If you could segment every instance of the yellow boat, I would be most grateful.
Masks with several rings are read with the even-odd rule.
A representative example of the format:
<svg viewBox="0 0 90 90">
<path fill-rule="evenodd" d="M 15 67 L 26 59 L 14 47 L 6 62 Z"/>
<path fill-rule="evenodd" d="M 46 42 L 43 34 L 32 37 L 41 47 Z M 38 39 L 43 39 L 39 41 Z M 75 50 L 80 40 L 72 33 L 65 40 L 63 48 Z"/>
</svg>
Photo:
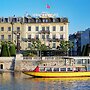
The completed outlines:
<svg viewBox="0 0 90 90">
<path fill-rule="evenodd" d="M 33 71 L 23 71 L 24 74 L 29 75 L 34 77 L 43 78 L 69 78 L 82 77 L 90 77 L 90 72 L 88 71 L 57 71 L 59 72 L 55 71 L 40 71 L 37 69 L 36 71 L 36 69 Z"/>
<path fill-rule="evenodd" d="M 90 72 L 41 72 L 27 71 L 23 71 L 24 74 L 29 75 L 34 77 L 38 77 L 41 78 L 39 77 L 44 78 L 66 78 L 79 77 L 90 77 Z"/>
</svg>

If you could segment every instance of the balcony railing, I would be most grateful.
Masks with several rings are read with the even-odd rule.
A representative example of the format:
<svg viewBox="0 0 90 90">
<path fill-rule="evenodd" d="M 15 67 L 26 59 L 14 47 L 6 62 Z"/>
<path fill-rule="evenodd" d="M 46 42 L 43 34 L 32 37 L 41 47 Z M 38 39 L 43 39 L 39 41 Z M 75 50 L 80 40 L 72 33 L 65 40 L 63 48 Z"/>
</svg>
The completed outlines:
<svg viewBox="0 0 90 90">
<path fill-rule="evenodd" d="M 59 42 L 61 40 L 58 38 L 51 38 L 53 39 L 50 38 L 46 40 L 50 41 L 48 42 L 53 42 L 51 41 L 55 42 Z"/>
<path fill-rule="evenodd" d="M 39 38 L 22 38 L 22 41 L 27 42 L 28 41 L 29 42 L 39 40 Z"/>
<path fill-rule="evenodd" d="M 48 30 L 42 30 L 38 33 L 41 34 L 50 34 L 50 31 Z"/>
</svg>

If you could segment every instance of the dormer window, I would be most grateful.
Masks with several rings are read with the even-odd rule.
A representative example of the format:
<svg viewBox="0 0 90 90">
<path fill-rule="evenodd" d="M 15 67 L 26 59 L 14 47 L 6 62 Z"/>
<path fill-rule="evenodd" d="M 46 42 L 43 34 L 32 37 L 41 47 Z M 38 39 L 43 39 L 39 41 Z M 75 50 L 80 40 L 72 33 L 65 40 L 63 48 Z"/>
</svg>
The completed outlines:
<svg viewBox="0 0 90 90">
<path fill-rule="evenodd" d="M 28 19 L 29 24 L 31 21 L 31 19 Z"/>
<path fill-rule="evenodd" d="M 15 18 L 13 18 L 13 22 L 16 22 L 18 20 Z"/>
<path fill-rule="evenodd" d="M 20 21 L 18 17 L 17 20 L 18 23 Z"/>
<path fill-rule="evenodd" d="M 56 21 L 54 17 L 53 22 L 55 22 Z"/>
<path fill-rule="evenodd" d="M 46 19 L 46 22 L 48 22 L 48 19 Z"/>
<path fill-rule="evenodd" d="M 0 21 L 1 23 L 1 19 L 0 17 Z"/>
<path fill-rule="evenodd" d="M 36 23 L 39 22 L 38 18 L 37 20 L 36 18 Z"/>
<path fill-rule="evenodd" d="M 5 22 L 8 22 L 8 18 L 5 18 Z"/>
<path fill-rule="evenodd" d="M 4 22 L 4 18 L 3 19 L 2 17 L 1 22 Z"/>
<path fill-rule="evenodd" d="M 44 22 L 47 20 L 43 19 L 43 23 Z"/>
</svg>

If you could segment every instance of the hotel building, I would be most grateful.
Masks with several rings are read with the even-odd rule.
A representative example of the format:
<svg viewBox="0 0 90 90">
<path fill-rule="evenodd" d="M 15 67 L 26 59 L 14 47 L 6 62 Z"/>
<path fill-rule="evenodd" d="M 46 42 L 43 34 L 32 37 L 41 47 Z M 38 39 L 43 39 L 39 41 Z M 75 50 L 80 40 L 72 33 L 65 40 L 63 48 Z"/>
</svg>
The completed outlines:
<svg viewBox="0 0 90 90">
<path fill-rule="evenodd" d="M 68 18 L 64 17 L 60 18 L 61 17 L 55 17 L 53 14 L 43 13 L 37 17 L 32 17 L 29 15 L 22 17 L 17 17 L 15 16 L 6 18 L 2 17 L 0 19 L 0 41 L 11 41 L 15 43 L 17 46 L 17 41 L 19 42 L 18 45 L 19 45 L 21 50 L 27 50 L 31 49 L 29 48 L 31 44 L 32 39 L 33 40 L 37 40 L 39 39 L 42 43 L 48 45 L 46 46 L 50 46 L 52 49 L 56 49 L 59 45 L 61 40 L 69 41 L 68 40 Z"/>
</svg>

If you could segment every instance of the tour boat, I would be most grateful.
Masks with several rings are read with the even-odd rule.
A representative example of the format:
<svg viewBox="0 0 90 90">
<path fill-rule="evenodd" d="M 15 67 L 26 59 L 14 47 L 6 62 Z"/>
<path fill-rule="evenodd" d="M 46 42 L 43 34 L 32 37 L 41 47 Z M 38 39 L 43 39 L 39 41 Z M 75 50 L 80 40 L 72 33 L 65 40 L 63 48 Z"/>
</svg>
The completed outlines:
<svg viewBox="0 0 90 90">
<path fill-rule="evenodd" d="M 81 67 L 78 68 L 78 70 L 74 70 L 64 71 L 65 70 L 61 71 L 57 71 L 53 70 L 55 71 L 52 70 L 53 69 L 55 68 L 49 68 L 52 69 L 50 70 L 40 71 L 40 68 L 38 66 L 32 71 L 23 71 L 24 74 L 29 75 L 33 77 L 44 78 L 70 78 L 83 77 L 90 77 L 90 72 L 86 70 L 82 71 L 79 70 Z M 44 67 L 44 69 L 45 69 L 45 68 Z M 58 69 L 59 69 L 59 68 L 58 67 Z"/>
</svg>

